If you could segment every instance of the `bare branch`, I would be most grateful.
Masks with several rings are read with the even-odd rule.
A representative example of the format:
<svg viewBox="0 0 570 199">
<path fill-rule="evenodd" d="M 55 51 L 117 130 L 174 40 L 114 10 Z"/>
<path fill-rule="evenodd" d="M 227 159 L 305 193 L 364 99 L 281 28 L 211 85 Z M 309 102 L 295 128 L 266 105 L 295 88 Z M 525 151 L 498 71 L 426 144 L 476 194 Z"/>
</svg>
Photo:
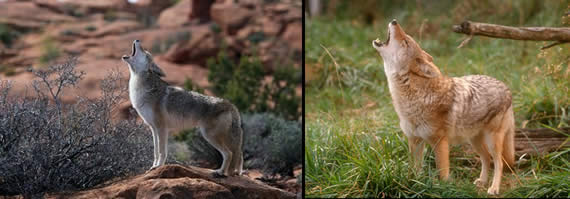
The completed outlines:
<svg viewBox="0 0 570 199">
<path fill-rule="evenodd" d="M 469 35 L 465 40 L 461 42 L 461 44 L 456 48 L 460 48 L 467 44 L 473 37 L 473 35 Z"/>
<path fill-rule="evenodd" d="M 570 41 L 570 28 L 539 27 L 514 27 L 483 23 L 473 22 L 469 21 L 465 21 L 460 25 L 453 25 L 453 31 L 457 33 L 461 33 L 469 35 L 478 35 L 497 38 L 501 38 L 519 40 L 546 41 Z"/>
<path fill-rule="evenodd" d="M 570 41 L 560 41 L 553 43 L 546 46 L 541 47 L 541 50 L 544 50 L 549 48 L 560 44 L 569 43 Z"/>
</svg>

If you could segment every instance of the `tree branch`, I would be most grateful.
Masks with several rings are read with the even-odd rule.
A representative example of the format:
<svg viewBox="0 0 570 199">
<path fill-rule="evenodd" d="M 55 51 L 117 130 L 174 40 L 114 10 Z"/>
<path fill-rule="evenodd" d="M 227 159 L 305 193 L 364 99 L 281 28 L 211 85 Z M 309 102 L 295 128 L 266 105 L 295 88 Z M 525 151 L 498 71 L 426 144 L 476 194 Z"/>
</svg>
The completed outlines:
<svg viewBox="0 0 570 199">
<path fill-rule="evenodd" d="M 460 33 L 470 35 L 478 35 L 496 38 L 500 38 L 518 40 L 545 41 L 556 41 L 558 42 L 553 44 L 540 48 L 545 49 L 559 44 L 566 43 L 570 42 L 570 28 L 541 27 L 515 27 L 492 24 L 474 22 L 466 21 L 461 24 L 453 26 L 453 32 Z"/>
</svg>

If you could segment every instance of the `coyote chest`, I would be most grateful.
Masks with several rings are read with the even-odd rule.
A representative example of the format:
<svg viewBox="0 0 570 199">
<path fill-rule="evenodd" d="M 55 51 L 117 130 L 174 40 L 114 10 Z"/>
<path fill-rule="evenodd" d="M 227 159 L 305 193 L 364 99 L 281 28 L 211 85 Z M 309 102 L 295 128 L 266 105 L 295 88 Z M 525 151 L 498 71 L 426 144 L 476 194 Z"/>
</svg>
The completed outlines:
<svg viewBox="0 0 570 199">
<path fill-rule="evenodd" d="M 141 85 L 142 81 L 137 75 L 131 74 L 129 81 L 129 98 L 134 108 L 141 117 L 145 123 L 149 124 L 149 122 L 153 121 L 154 117 L 152 103 L 148 102 L 148 98 L 145 90 Z"/>
<path fill-rule="evenodd" d="M 410 83 L 415 81 L 409 77 L 398 77 L 395 75 L 388 78 L 389 89 L 395 110 L 400 120 L 400 126 L 407 136 L 418 137 L 428 139 L 434 134 L 434 130 L 449 127 L 449 118 L 453 104 L 453 93 L 451 89 L 452 86 L 447 79 L 436 82 L 422 82 L 415 85 Z M 405 78 L 408 80 L 401 80 Z M 404 85 L 402 81 L 406 82 Z"/>
</svg>

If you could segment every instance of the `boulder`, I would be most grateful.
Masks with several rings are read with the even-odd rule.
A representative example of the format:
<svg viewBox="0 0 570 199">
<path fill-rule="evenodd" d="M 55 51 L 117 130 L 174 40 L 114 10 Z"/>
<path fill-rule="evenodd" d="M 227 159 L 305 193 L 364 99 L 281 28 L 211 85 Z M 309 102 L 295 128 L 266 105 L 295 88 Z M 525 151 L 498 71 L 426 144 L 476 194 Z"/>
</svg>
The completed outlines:
<svg viewBox="0 0 570 199">
<path fill-rule="evenodd" d="M 211 11 L 211 16 L 214 22 L 216 22 L 227 35 L 235 35 L 239 29 L 245 26 L 254 15 L 254 11 L 246 6 L 242 6 L 239 4 L 234 3 L 232 4 L 225 3 L 221 4 L 217 3 L 212 6 Z"/>
<path fill-rule="evenodd" d="M 165 59 L 175 63 L 192 63 L 201 65 L 205 65 L 208 58 L 213 57 L 217 54 L 221 47 L 220 38 L 211 30 L 209 25 L 200 25 L 202 26 L 197 26 L 190 29 L 190 39 L 187 41 L 182 41 L 175 44 L 167 51 L 165 55 Z"/>
<path fill-rule="evenodd" d="M 190 0 L 181 0 L 180 2 L 173 6 L 166 9 L 160 13 L 157 23 L 159 27 L 166 27 L 164 28 L 173 27 L 179 27 L 183 25 L 188 22 L 188 17 L 187 17 L 190 13 L 191 4 Z"/>
<path fill-rule="evenodd" d="M 262 28 L 263 33 L 269 36 L 275 36 L 282 32 L 282 28 L 283 26 L 280 22 L 276 21 L 273 20 L 268 17 L 263 17 L 259 20 Z"/>
<path fill-rule="evenodd" d="M 302 23 L 300 22 L 294 22 L 286 26 L 285 31 L 282 36 L 282 39 L 288 42 L 289 44 L 293 49 L 300 50 L 302 49 L 302 42 L 303 44 L 302 35 Z"/>
<path fill-rule="evenodd" d="M 190 166 L 186 167 L 178 165 L 165 165 L 143 174 L 116 182 L 104 187 L 73 193 L 51 194 L 45 198 L 76 198 L 80 199 L 95 198 L 186 198 L 226 198 L 279 199 L 293 199 L 297 195 L 261 183 L 250 179 L 244 176 L 236 176 L 221 178 L 214 178 L 212 174 L 213 170 L 195 167 Z"/>
<path fill-rule="evenodd" d="M 44 26 L 51 23 L 55 23 L 70 22 L 77 21 L 74 17 L 69 16 L 60 14 L 52 11 L 48 9 L 37 6 L 34 2 L 6 2 L 1 4 L 0 9 L 0 23 L 6 24 L 19 30 L 39 30 Z"/>
</svg>

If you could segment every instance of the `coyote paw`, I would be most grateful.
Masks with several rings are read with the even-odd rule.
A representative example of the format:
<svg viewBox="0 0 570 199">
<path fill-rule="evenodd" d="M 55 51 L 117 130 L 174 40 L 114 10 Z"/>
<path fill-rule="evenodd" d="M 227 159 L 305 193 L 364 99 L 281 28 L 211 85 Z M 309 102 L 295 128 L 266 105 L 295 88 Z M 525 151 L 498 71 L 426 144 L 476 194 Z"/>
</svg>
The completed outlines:
<svg viewBox="0 0 570 199">
<path fill-rule="evenodd" d="M 474 183 L 476 185 L 479 187 L 483 187 L 485 186 L 487 182 L 486 181 L 481 179 L 482 178 L 479 178 L 475 180 Z"/>
<path fill-rule="evenodd" d="M 213 177 L 216 178 L 223 178 L 227 177 L 227 176 L 220 172 L 216 171 L 215 170 L 212 174 Z"/>
<path fill-rule="evenodd" d="M 499 188 L 493 187 L 492 186 L 488 189 L 487 193 L 490 195 L 498 195 L 499 193 Z"/>
<path fill-rule="evenodd" d="M 146 171 L 146 172 L 150 172 L 150 171 L 154 170 L 160 166 L 153 166 Z"/>
</svg>

